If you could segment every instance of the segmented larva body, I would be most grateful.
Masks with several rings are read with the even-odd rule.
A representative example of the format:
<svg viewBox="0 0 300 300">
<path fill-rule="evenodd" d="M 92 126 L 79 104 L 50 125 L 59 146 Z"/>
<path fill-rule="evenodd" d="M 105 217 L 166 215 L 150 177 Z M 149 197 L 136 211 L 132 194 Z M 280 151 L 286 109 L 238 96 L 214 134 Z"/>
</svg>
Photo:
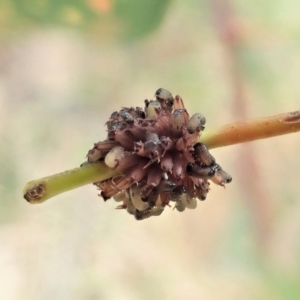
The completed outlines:
<svg viewBox="0 0 300 300">
<path fill-rule="evenodd" d="M 124 154 L 124 148 L 119 146 L 116 146 L 110 150 L 106 155 L 104 160 L 106 165 L 112 169 L 116 167 L 118 163 L 122 158 Z"/>
<path fill-rule="evenodd" d="M 190 134 L 192 134 L 196 132 L 199 132 L 204 130 L 206 121 L 205 117 L 201 114 L 200 113 L 196 113 L 190 118 L 187 124 L 187 129 Z"/>
<path fill-rule="evenodd" d="M 205 200 L 210 188 L 210 181 L 222 186 L 232 181 L 232 177 L 218 165 L 206 146 L 198 141 L 205 126 L 206 120 L 202 114 L 196 113 L 190 117 L 180 96 L 173 97 L 169 91 L 161 88 L 156 91 L 154 100 L 145 100 L 145 108 L 124 107 L 118 112 L 113 112 L 106 124 L 108 135 L 106 140 L 95 144 L 93 148 L 87 153 L 87 161 L 83 165 L 103 160 L 107 166 L 120 171 L 120 175 L 104 181 L 94 183 L 101 191 L 100 195 L 106 200 L 112 197 L 120 204 L 117 209 L 125 209 L 138 220 L 160 215 L 172 200 L 175 204 L 174 208 L 178 211 L 183 211 L 187 208 L 194 210 L 197 206 L 197 199 Z"/>
</svg>

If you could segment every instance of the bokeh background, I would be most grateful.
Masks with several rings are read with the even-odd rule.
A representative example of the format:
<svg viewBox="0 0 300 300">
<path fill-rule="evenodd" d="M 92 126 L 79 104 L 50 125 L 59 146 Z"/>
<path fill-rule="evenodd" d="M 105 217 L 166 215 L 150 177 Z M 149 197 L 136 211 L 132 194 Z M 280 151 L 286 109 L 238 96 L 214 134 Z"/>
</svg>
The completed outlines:
<svg viewBox="0 0 300 300">
<path fill-rule="evenodd" d="M 299 18 L 300 2 L 293 0 L 257 1 L 229 0 L 188 1 L 170 0 L 88 0 L 84 1 L 18 0 L 1 0 L 0 5 L 0 109 L 1 161 L 0 202 L 0 298 L 6 300 L 119 299 L 300 299 L 300 155 L 300 135 L 295 134 L 239 145 L 216 149 L 211 152 L 234 179 L 225 189 L 214 185 L 206 201 L 198 203 L 198 208 L 180 213 L 167 208 L 160 217 L 138 222 L 124 211 L 117 211 L 112 200 L 104 203 L 92 185 L 60 195 L 40 205 L 30 205 L 22 197 L 23 186 L 29 181 L 79 166 L 91 145 L 105 137 L 104 123 L 112 112 L 123 106 L 143 106 L 143 100 L 153 98 L 156 89 L 163 87 L 183 97 L 189 112 L 202 112 L 207 120 L 207 127 L 215 127 L 234 121 L 297 110 L 300 103 L 300 23 Z"/>
</svg>

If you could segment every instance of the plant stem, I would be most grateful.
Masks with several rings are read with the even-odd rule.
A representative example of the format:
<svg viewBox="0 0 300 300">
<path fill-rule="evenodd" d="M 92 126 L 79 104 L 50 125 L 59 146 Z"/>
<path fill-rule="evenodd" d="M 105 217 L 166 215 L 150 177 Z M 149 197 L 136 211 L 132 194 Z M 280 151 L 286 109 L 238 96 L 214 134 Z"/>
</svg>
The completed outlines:
<svg viewBox="0 0 300 300">
<path fill-rule="evenodd" d="M 118 174 L 118 172 L 107 167 L 104 162 L 100 162 L 77 168 L 73 169 L 57 174 L 53 175 L 29 182 L 25 187 L 23 193 L 25 199 L 30 203 L 34 204 L 43 202 L 52 197 L 65 192 L 85 185 L 104 180 Z"/>
<path fill-rule="evenodd" d="M 228 124 L 213 130 L 206 131 L 202 134 L 200 139 L 202 143 L 206 144 L 209 149 L 214 148 L 266 138 L 300 131 L 300 110 L 295 112 L 285 113 L 273 116 L 246 121 Z M 78 168 L 77 168 L 29 182 L 25 187 L 23 193 L 25 199 L 30 203 L 34 204 L 43 202 L 50 198 L 62 193 L 79 187 L 88 184 L 104 180 L 112 177 L 118 174 L 118 172 L 107 167 L 103 161 Z"/>
<path fill-rule="evenodd" d="M 200 139 L 202 143 L 206 144 L 209 149 L 220 147 L 262 139 L 300 131 L 300 111 L 296 111 L 294 112 L 278 114 L 278 115 L 255 119 L 247 121 L 228 124 L 212 130 L 204 131 Z"/>
</svg>

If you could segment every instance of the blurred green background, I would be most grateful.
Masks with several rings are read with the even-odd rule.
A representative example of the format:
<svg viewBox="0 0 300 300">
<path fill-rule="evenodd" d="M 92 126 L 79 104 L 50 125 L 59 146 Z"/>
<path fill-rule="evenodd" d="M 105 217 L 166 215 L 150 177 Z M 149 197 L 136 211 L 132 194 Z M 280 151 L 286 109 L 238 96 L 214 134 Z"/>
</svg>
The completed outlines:
<svg viewBox="0 0 300 300">
<path fill-rule="evenodd" d="M 1 156 L 0 299 L 92 300 L 103 299 L 300 299 L 300 155 L 300 135 L 296 134 L 212 150 L 218 162 L 233 176 L 233 182 L 224 189 L 213 185 L 206 201 L 198 203 L 198 209 L 181 213 L 168 208 L 160 217 L 138 222 L 124 211 L 116 211 L 114 201 L 103 202 L 92 185 L 58 196 L 41 205 L 30 205 L 21 197 L 25 182 L 79 166 L 93 143 L 105 138 L 104 123 L 113 111 L 123 106 L 143 106 L 143 100 L 153 98 L 155 91 L 162 86 L 182 96 L 190 113 L 202 112 L 207 120 L 207 127 L 216 127 L 230 122 L 300 109 L 300 23 L 299 18 L 300 2 L 291 0 L 260 1 L 130 0 L 54 0 L 1 0 L 0 5 L 0 114 Z"/>
</svg>

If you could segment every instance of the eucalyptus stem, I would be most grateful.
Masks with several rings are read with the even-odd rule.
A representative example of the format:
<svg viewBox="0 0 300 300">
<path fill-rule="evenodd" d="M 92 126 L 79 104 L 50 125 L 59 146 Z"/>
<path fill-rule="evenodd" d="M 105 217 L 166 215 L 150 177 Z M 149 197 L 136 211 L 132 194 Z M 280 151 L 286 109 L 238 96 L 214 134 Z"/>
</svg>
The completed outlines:
<svg viewBox="0 0 300 300">
<path fill-rule="evenodd" d="M 24 197 L 28 202 L 33 204 L 45 202 L 48 199 L 57 195 L 82 186 L 107 179 L 118 174 L 118 172 L 107 167 L 103 161 L 88 165 L 78 168 L 73 169 L 29 182 L 26 185 L 23 192 Z"/>
<path fill-rule="evenodd" d="M 228 124 L 208 131 L 204 131 L 201 136 L 200 141 L 205 144 L 209 149 L 220 147 L 262 139 L 300 131 L 300 111 L 279 114 L 278 115 L 255 119 L 247 121 Z M 34 204 L 43 202 L 50 198 L 67 191 L 89 184 L 110 178 L 118 174 L 118 172 L 107 167 L 103 161 L 102 161 L 56 174 L 29 182 L 25 187 L 23 193 L 25 199 L 30 203 Z"/>
<path fill-rule="evenodd" d="M 218 128 L 209 130 L 203 132 L 200 139 L 209 149 L 227 146 L 230 145 L 258 140 L 295 132 L 300 131 L 300 111 L 293 111 L 295 112 L 284 113 L 272 116 L 259 118 L 251 120 L 227 124 Z"/>
</svg>

